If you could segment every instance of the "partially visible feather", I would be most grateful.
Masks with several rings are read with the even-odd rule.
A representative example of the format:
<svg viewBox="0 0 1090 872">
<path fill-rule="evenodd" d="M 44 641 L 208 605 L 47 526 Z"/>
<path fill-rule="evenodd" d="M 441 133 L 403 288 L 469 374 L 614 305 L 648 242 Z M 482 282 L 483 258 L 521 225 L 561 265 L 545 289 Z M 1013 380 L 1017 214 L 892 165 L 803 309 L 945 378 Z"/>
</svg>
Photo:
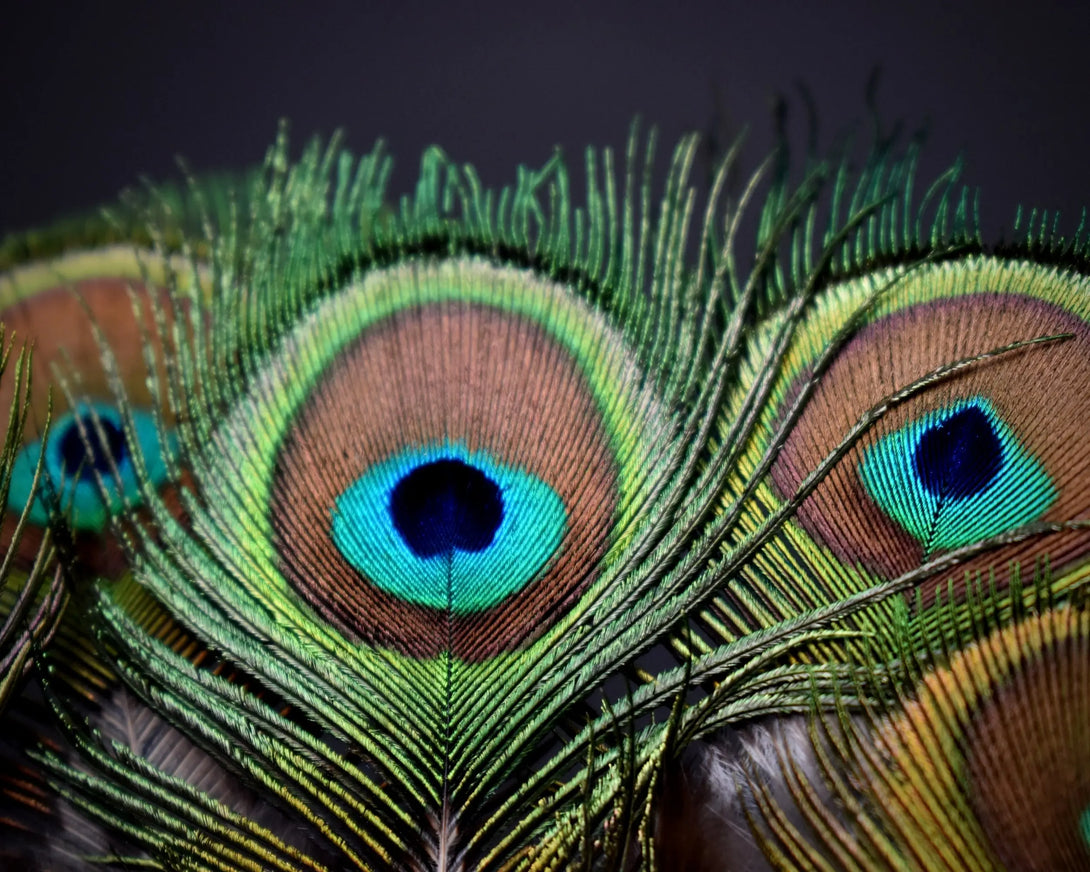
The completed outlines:
<svg viewBox="0 0 1090 872">
<path fill-rule="evenodd" d="M 772 857 L 788 868 L 878 869 L 1084 869 L 1090 862 L 1090 846 L 1084 832 L 1090 773 L 1085 738 L 1090 728 L 1086 606 L 1077 604 L 1042 610 L 932 662 L 914 664 L 921 677 L 888 703 L 860 717 L 827 717 L 802 747 L 778 743 L 782 772 L 791 773 L 789 802 L 776 801 L 764 785 L 767 774 L 752 772 L 737 792 L 754 798 L 749 823 Z M 781 811 L 785 804 L 803 810 L 790 821 Z"/>
</svg>

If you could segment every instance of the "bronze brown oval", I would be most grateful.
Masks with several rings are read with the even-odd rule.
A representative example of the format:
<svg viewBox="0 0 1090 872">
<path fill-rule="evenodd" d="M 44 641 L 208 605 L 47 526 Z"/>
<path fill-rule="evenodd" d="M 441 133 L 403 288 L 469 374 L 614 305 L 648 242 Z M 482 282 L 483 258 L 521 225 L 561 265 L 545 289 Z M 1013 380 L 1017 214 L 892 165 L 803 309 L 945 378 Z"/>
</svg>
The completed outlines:
<svg viewBox="0 0 1090 872">
<path fill-rule="evenodd" d="M 298 410 L 277 457 L 269 512 L 282 570 L 292 587 L 329 621 L 352 637 L 422 658 L 448 651 L 471 662 L 513 649 L 543 631 L 577 598 L 597 573 L 616 506 L 616 468 L 602 419 L 585 377 L 568 351 L 529 318 L 484 305 L 449 302 L 404 309 L 370 328 L 340 352 Z M 405 602 L 375 587 L 345 560 L 330 536 L 331 509 L 339 495 L 369 467 L 411 446 L 422 446 L 460 441 L 471 452 L 486 450 L 502 464 L 520 467 L 546 482 L 561 497 L 568 512 L 568 529 L 544 576 L 482 614 L 459 616 Z"/>
</svg>

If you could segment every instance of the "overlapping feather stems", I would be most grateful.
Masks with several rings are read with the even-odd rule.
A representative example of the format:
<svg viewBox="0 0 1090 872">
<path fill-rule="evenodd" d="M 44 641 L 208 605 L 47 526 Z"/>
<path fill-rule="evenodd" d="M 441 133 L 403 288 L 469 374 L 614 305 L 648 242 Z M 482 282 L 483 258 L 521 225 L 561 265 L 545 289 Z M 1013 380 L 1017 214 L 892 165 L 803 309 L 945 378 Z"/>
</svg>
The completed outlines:
<svg viewBox="0 0 1090 872">
<path fill-rule="evenodd" d="M 103 534 L 112 516 L 139 501 L 138 475 L 143 474 L 153 488 L 167 481 L 171 437 L 161 444 L 156 416 L 166 413 L 166 398 L 153 396 L 148 372 L 164 365 L 156 319 L 175 320 L 167 308 L 167 286 L 190 273 L 181 259 L 174 263 L 159 254 L 119 243 L 98 249 L 70 251 L 45 260 L 23 264 L 0 276 L 0 323 L 36 348 L 29 376 L 29 423 L 22 448 L 15 460 L 3 525 L 4 539 L 11 535 L 24 505 L 31 504 L 20 560 L 24 563 L 35 553 L 52 508 L 71 526 L 81 573 L 116 577 L 126 570 L 119 544 Z M 129 399 L 126 421 L 113 396 L 120 385 Z M 0 405 L 10 405 L 13 386 L 0 383 Z M 140 445 L 143 471 L 139 474 L 130 442 Z M 32 493 L 40 460 L 44 484 L 37 495 Z M 102 360 L 103 342 L 113 350 L 109 368 Z M 176 296 L 179 301 L 191 294 L 184 278 Z M 42 427 L 51 410 L 53 427 L 44 439 Z"/>
<path fill-rule="evenodd" d="M 951 249 L 981 245 L 956 184 L 959 168 L 956 164 L 934 182 L 921 205 L 914 203 L 916 146 L 898 154 L 887 141 L 878 141 L 860 169 L 843 160 L 835 172 L 819 163 L 793 192 L 787 185 L 786 161 L 765 202 L 759 228 L 760 256 L 770 262 L 760 284 L 760 316 L 745 336 L 717 424 L 722 466 L 720 514 L 728 545 L 724 555 L 737 579 L 719 591 L 700 622 L 714 644 L 732 643 L 758 631 L 781 628 L 787 622 L 863 595 L 876 581 L 865 569 L 818 546 L 794 518 L 800 502 L 828 473 L 834 454 L 856 445 L 861 433 L 857 419 L 838 433 L 836 440 L 789 492 L 779 489 L 769 471 L 780 467 L 780 454 L 812 392 L 869 304 L 885 288 L 881 285 L 856 299 L 856 309 L 824 336 L 826 344 L 807 361 L 814 378 L 799 388 L 799 335 L 813 320 L 835 276 L 864 273 L 894 257 L 912 263 L 925 252 L 928 257 L 947 255 Z M 901 599 L 868 594 L 869 607 L 843 616 L 838 637 L 794 648 L 793 660 L 832 663 L 885 661 L 896 656 L 908 625 L 908 613 Z M 879 415 L 890 397 L 884 394 L 868 398 L 867 411 Z"/>
<path fill-rule="evenodd" d="M 587 207 L 571 208 L 566 171 L 558 159 L 500 192 L 483 191 L 470 168 L 456 168 L 435 150 L 426 153 L 416 195 L 381 213 L 387 162 L 379 153 L 359 161 L 315 149 L 291 167 L 279 142 L 247 237 L 223 242 L 213 259 L 248 262 L 238 317 L 179 351 L 170 392 L 179 399 L 179 445 L 196 483 L 185 526 L 151 493 L 155 529 L 137 530 L 136 577 L 192 637 L 291 706 L 290 718 L 218 677 L 205 674 L 152 638 L 113 591 L 102 589 L 99 620 L 123 679 L 163 715 L 254 783 L 349 867 L 456 869 L 496 867 L 520 855 L 557 812 L 579 806 L 589 745 L 614 721 L 616 708 L 582 729 L 586 700 L 684 618 L 678 603 L 712 587 L 714 544 L 690 553 L 688 545 L 710 515 L 715 492 L 702 477 L 708 437 L 727 370 L 714 313 L 727 279 L 682 269 L 694 194 L 684 185 L 695 142 L 679 145 L 657 210 L 633 139 L 625 195 L 617 199 L 610 156 L 603 175 L 589 152 Z M 179 786 L 169 773 L 143 768 L 125 775 L 98 758 L 87 811 L 114 827 L 124 817 L 127 836 L 156 856 L 183 837 L 173 818 Z M 274 850 L 232 812 L 222 809 L 201 832 L 203 868 L 236 868 L 216 856 L 244 843 L 252 858 Z M 205 346 L 228 341 L 242 343 L 237 361 L 211 368 Z M 710 250 L 717 205 L 713 196 L 699 246 Z M 557 743 L 554 730 L 564 717 L 585 735 Z M 678 678 L 642 705 L 667 705 L 683 679 Z M 216 300 L 239 300 L 239 289 L 220 274 Z M 455 522 L 469 502 L 473 524 Z"/>
<path fill-rule="evenodd" d="M 316 841 L 213 752 L 198 746 L 158 706 L 142 698 L 118 678 L 127 665 L 114 647 L 101 644 L 80 621 L 64 620 L 48 652 L 50 702 L 60 717 L 52 730 L 42 730 L 43 705 L 18 707 L 4 724 L 11 734 L 28 730 L 40 744 L 10 772 L 0 773 L 0 788 L 7 803 L 0 806 L 0 818 L 8 828 L 0 857 L 19 867 L 83 870 L 93 857 L 111 856 L 118 865 L 145 865 L 153 861 L 138 838 L 139 810 L 147 807 L 141 795 L 150 785 L 143 768 L 151 766 L 178 792 L 169 808 L 168 830 L 179 837 L 176 845 L 160 844 L 154 856 L 166 866 L 196 865 L 199 869 L 210 854 L 229 869 L 250 870 L 328 868 L 333 858 L 328 847 Z M 182 660 L 195 674 L 212 676 L 234 687 L 237 694 L 277 711 L 278 704 L 264 697 L 262 689 L 192 639 L 129 574 L 109 584 L 110 590 L 141 632 Z M 209 832 L 207 849 L 194 836 L 204 828 Z M 65 786 L 58 793 L 49 782 L 59 777 Z M 81 817 L 89 805 L 95 812 Z"/>
<path fill-rule="evenodd" d="M 1090 789 L 1090 617 L 1084 606 L 1070 605 L 1048 610 L 996 631 L 954 653 L 927 670 L 918 683 L 887 715 L 852 719 L 814 732 L 820 743 L 820 775 L 794 768 L 792 751 L 780 748 L 787 781 L 803 820 L 789 821 L 767 793 L 757 790 L 763 838 L 771 859 L 785 868 L 952 870 L 1080 870 L 1090 868 L 1090 834 L 1087 830 Z"/>
<path fill-rule="evenodd" d="M 838 462 L 796 513 L 800 524 L 839 560 L 883 579 L 894 579 L 943 554 L 1036 523 L 1063 523 L 1090 518 L 1090 452 L 1081 436 L 1090 423 L 1090 280 L 1049 265 L 980 255 L 875 271 L 827 289 L 795 337 L 774 407 L 781 417 L 810 378 L 815 362 L 863 304 L 877 296 L 845 346 L 838 351 L 789 432 L 771 474 L 780 496 L 790 496 L 872 406 L 943 367 L 1033 340 L 1058 338 L 981 359 L 941 378 L 893 408 Z M 967 579 L 1006 586 L 1015 572 L 1030 580 L 1049 569 L 1057 591 L 1085 577 L 1090 533 L 1073 530 L 1000 547 L 917 585 L 926 604 L 951 581 L 955 597 L 962 597 Z"/>
</svg>

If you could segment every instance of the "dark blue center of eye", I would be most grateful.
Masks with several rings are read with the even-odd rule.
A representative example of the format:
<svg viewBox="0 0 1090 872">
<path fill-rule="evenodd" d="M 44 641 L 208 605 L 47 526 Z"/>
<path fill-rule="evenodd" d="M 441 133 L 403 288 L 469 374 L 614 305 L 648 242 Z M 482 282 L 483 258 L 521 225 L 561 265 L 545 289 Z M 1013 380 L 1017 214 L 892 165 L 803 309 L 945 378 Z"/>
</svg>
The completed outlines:
<svg viewBox="0 0 1090 872">
<path fill-rule="evenodd" d="M 391 492 L 390 513 L 395 527 L 406 544 L 418 557 L 425 558 L 458 550 L 475 552 L 484 550 L 490 545 L 503 519 L 504 505 L 499 487 L 479 469 L 455 459 L 443 459 L 418 466 L 399 480 Z"/>
<path fill-rule="evenodd" d="M 929 428 L 920 438 L 915 450 L 914 463 L 921 483 L 934 497 L 960 499 L 972 496 L 984 490 L 1000 472 L 1002 463 L 1002 446 L 987 415 L 976 406 L 968 406 Z"/>
<path fill-rule="evenodd" d="M 115 423 L 99 416 L 99 425 L 105 438 L 105 444 L 100 438 L 94 422 L 90 417 L 70 420 L 60 438 L 59 447 L 60 459 L 63 470 L 66 474 L 75 475 L 82 479 L 91 478 L 96 470 L 100 474 L 109 474 L 114 466 L 123 459 L 127 451 L 123 430 Z M 88 437 L 88 442 L 84 441 L 80 431 L 81 424 Z"/>
</svg>

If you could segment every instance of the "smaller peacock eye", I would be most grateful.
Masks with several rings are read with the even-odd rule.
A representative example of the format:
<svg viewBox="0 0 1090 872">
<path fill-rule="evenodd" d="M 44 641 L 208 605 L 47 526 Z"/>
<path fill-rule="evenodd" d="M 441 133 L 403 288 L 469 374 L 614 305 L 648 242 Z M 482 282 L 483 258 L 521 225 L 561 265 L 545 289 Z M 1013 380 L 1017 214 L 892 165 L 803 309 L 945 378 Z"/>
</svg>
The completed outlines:
<svg viewBox="0 0 1090 872">
<path fill-rule="evenodd" d="M 503 497 L 497 484 L 479 469 L 456 459 L 441 459 L 417 467 L 404 476 L 393 488 L 390 498 L 390 513 L 397 531 L 416 556 L 424 558 L 460 551 L 479 552 L 491 545 L 503 519 L 504 509 Z"/>
<path fill-rule="evenodd" d="M 35 471 L 41 458 L 42 475 L 49 481 L 61 512 L 77 530 L 101 532 L 112 517 L 124 508 L 139 503 L 140 488 L 133 458 L 134 446 L 129 444 L 121 414 L 114 406 L 99 402 L 84 402 L 55 420 L 46 439 L 39 439 L 24 446 L 15 461 L 7 505 L 9 510 L 20 513 L 34 490 Z M 136 439 L 151 485 L 158 486 L 167 479 L 167 467 L 162 455 L 163 445 L 154 415 L 140 409 L 132 409 L 130 413 Z M 40 494 L 31 504 L 29 521 L 42 527 L 49 521 L 49 509 Z M 167 437 L 168 451 L 173 440 Z"/>
<path fill-rule="evenodd" d="M 959 547 L 1039 519 L 1056 499 L 1056 490 L 1040 461 L 1024 448 L 989 400 L 978 394 L 919 418 L 884 436 L 866 451 L 858 471 L 867 493 L 883 511 L 923 546 L 925 554 Z"/>
</svg>

